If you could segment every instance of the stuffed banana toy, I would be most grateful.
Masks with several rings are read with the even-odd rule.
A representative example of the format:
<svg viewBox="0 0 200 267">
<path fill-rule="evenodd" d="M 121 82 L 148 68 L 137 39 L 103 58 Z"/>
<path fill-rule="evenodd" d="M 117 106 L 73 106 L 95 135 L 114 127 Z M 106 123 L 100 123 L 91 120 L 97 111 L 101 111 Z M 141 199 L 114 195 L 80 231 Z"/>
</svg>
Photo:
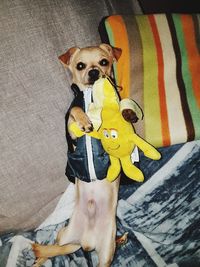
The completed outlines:
<svg viewBox="0 0 200 267">
<path fill-rule="evenodd" d="M 122 168 L 127 177 L 136 181 L 141 182 L 144 180 L 144 176 L 141 170 L 134 165 L 131 160 L 131 155 L 135 147 L 136 146 L 143 151 L 145 156 L 154 160 L 159 160 L 161 157 L 160 153 L 151 145 L 141 138 L 136 134 L 133 127 L 131 123 L 127 122 L 123 117 L 120 110 L 120 102 L 117 94 L 111 82 L 106 78 L 101 78 L 97 81 L 96 81 L 93 87 L 93 103 L 89 110 L 90 114 L 89 117 L 95 117 L 101 116 L 98 120 L 97 126 L 98 130 L 95 130 L 87 134 L 93 137 L 101 140 L 104 149 L 109 155 L 111 164 L 108 170 L 106 179 L 111 182 L 115 180 L 118 176 Z M 82 137 L 85 133 L 81 131 L 77 124 L 74 122 L 69 126 L 71 131 L 78 137 Z M 124 101 L 132 101 L 128 99 L 126 99 L 121 100 Z"/>
</svg>

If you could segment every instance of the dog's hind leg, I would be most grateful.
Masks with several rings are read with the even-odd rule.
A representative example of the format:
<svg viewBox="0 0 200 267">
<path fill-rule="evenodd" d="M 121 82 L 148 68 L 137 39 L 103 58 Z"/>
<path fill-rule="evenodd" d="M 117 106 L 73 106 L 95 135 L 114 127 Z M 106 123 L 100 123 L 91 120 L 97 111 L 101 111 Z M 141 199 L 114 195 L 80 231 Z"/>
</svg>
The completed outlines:
<svg viewBox="0 0 200 267">
<path fill-rule="evenodd" d="M 38 267 L 42 265 L 48 258 L 60 255 L 66 255 L 74 252 L 78 250 L 81 246 L 77 244 L 69 244 L 61 246 L 57 245 L 46 245 L 32 244 L 32 248 L 37 259 L 34 265 L 32 266 L 37 267 Z"/>
<path fill-rule="evenodd" d="M 97 255 L 98 253 L 99 262 L 98 267 L 108 267 L 111 265 L 115 251 L 116 245 L 115 238 L 116 240 L 116 225 L 115 221 L 111 221 L 106 224 L 106 227 L 104 227 L 104 233 L 100 240 L 99 241 L 96 247 Z"/>
<path fill-rule="evenodd" d="M 57 245 L 58 244 L 52 245 L 48 245 L 32 244 L 32 248 L 37 259 L 38 258 L 45 258 L 54 257 L 59 255 L 63 255 L 72 253 L 76 251 L 80 248 L 80 245 L 78 244 L 69 244 L 61 246 Z"/>
</svg>

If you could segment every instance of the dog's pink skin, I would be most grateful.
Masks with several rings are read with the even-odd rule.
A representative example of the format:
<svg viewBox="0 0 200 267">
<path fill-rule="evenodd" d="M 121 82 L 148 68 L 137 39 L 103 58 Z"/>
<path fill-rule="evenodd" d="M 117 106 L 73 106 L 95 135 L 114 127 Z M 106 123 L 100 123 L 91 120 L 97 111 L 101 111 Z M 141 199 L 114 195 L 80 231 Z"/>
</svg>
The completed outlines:
<svg viewBox="0 0 200 267">
<path fill-rule="evenodd" d="M 79 244 L 86 250 L 91 250 L 96 249 L 99 255 L 99 261 L 107 262 L 115 249 L 116 223 L 115 217 L 116 215 L 116 207 L 118 194 L 119 178 L 112 183 L 110 183 L 105 179 L 103 180 L 98 180 L 94 182 L 88 183 L 83 182 L 80 180 L 77 181 L 77 194 L 75 206 L 74 211 L 72 217 L 68 226 L 62 230 L 62 233 L 59 238 L 58 243 L 60 245 L 69 244 L 67 243 Z M 104 249 L 106 245 L 107 249 Z"/>
</svg>

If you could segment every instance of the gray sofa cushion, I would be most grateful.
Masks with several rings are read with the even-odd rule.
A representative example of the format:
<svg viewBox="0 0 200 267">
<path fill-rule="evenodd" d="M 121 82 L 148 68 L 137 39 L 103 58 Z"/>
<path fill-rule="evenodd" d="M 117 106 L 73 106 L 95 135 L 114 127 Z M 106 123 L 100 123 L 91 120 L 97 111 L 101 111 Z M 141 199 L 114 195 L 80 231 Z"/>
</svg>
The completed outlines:
<svg viewBox="0 0 200 267">
<path fill-rule="evenodd" d="M 113 11 L 109 1 L 86 1 L 61 0 L 57 1 L 39 0 L 32 1 L 24 0 L 7 0 L 0 3 L 0 84 L 0 218 L 0 232 L 16 229 L 29 229 L 38 225 L 52 211 L 61 195 L 67 186 L 68 182 L 64 174 L 65 168 L 67 147 L 65 137 L 65 124 L 64 117 L 72 98 L 70 90 L 70 79 L 69 74 L 65 72 L 58 60 L 58 56 L 71 46 L 84 46 L 98 44 L 100 40 L 97 29 L 102 17 L 108 15 L 108 10 Z"/>
</svg>

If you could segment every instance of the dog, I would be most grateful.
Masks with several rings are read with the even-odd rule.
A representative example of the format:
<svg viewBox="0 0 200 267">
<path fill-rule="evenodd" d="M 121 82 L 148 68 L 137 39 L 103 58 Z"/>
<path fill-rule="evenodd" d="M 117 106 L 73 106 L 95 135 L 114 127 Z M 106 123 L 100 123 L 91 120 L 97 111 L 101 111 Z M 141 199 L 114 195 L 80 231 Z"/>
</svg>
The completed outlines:
<svg viewBox="0 0 200 267">
<path fill-rule="evenodd" d="M 86 182 L 81 179 L 76 179 L 75 183 L 76 191 L 74 211 L 67 227 L 64 228 L 59 231 L 55 245 L 49 245 L 45 246 L 37 244 L 33 244 L 33 250 L 37 259 L 34 266 L 40 266 L 48 259 L 46 258 L 73 253 L 82 247 L 86 251 L 96 250 L 99 260 L 98 267 L 106 267 L 110 266 L 115 252 L 116 244 L 116 210 L 117 206 L 120 177 L 110 184 L 102 173 L 100 179 L 95 179 L 90 182 Z M 79 48 L 75 47 L 71 48 L 65 53 L 58 58 L 64 66 L 69 69 L 72 75 L 72 83 L 76 85 L 79 89 L 80 94 L 84 93 L 88 88 L 92 88 L 92 86 L 97 79 L 104 75 L 112 77 L 112 69 L 113 63 L 119 59 L 122 52 L 120 48 L 112 47 L 107 44 L 101 44 L 98 46 Z M 76 101 L 70 108 L 68 122 L 76 121 L 81 129 L 86 132 L 89 132 L 94 128 L 89 118 L 78 101 Z M 125 109 L 122 113 L 127 121 L 136 122 L 138 118 L 135 112 L 129 109 Z"/>
</svg>

